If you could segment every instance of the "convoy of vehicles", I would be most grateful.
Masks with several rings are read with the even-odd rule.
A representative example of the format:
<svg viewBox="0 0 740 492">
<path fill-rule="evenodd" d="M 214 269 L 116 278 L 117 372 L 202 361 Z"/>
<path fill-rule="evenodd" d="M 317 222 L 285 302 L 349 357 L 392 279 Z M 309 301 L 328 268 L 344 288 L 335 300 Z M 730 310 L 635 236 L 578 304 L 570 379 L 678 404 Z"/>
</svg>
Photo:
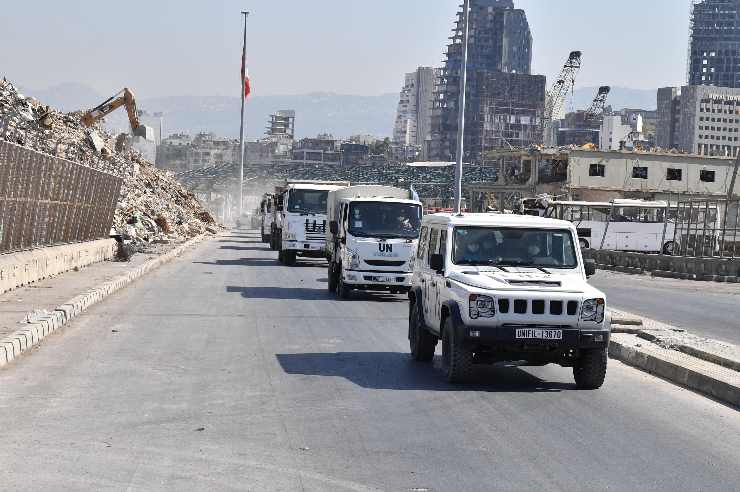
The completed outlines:
<svg viewBox="0 0 740 492">
<path fill-rule="evenodd" d="M 326 235 L 325 253 L 329 262 L 328 273 L 328 289 L 344 299 L 348 298 L 352 290 L 376 290 L 394 293 L 406 292 L 410 289 L 414 255 L 418 242 L 422 213 L 422 204 L 414 199 L 411 191 L 397 188 L 380 186 L 354 186 L 335 190 L 328 194 L 327 211 L 330 225 Z"/>
<path fill-rule="evenodd" d="M 282 264 L 293 265 L 298 257 L 325 257 L 328 262 L 328 290 L 347 300 L 354 289 L 409 294 L 408 336 L 413 360 L 430 362 L 440 341 L 442 346 L 442 366 L 447 380 L 454 383 L 466 381 L 475 365 L 502 362 L 536 366 L 553 363 L 572 368 L 578 389 L 597 389 L 604 383 L 611 322 L 604 294 L 586 282 L 596 271 L 594 260 L 584 260 L 581 249 L 601 240 L 603 247 L 617 247 L 622 231 L 611 218 L 618 214 L 636 219 L 628 223 L 644 227 L 637 232 L 641 240 L 629 244 L 631 249 L 651 248 L 664 234 L 646 230 L 649 224 L 665 225 L 666 206 L 660 202 L 617 201 L 594 204 L 583 202 L 550 202 L 544 207 L 525 209 L 525 215 L 503 214 L 438 213 L 423 216 L 422 205 L 409 190 L 382 186 L 351 186 L 347 183 L 288 182 L 263 197 L 260 210 L 263 241 L 269 241 Z"/>
<path fill-rule="evenodd" d="M 587 277 L 595 273 L 595 263 L 583 261 L 574 224 L 565 221 L 527 216 L 487 214 L 438 214 L 424 217 L 410 295 L 409 336 L 412 357 L 418 361 L 431 361 L 438 341 L 442 340 L 442 365 L 449 382 L 460 382 L 468 378 L 474 365 L 505 361 L 522 362 L 528 365 L 542 365 L 553 363 L 572 368 L 577 386 L 584 389 L 597 389 L 603 384 L 607 363 L 607 348 L 610 336 L 610 320 L 604 294 L 587 283 Z"/>
</svg>

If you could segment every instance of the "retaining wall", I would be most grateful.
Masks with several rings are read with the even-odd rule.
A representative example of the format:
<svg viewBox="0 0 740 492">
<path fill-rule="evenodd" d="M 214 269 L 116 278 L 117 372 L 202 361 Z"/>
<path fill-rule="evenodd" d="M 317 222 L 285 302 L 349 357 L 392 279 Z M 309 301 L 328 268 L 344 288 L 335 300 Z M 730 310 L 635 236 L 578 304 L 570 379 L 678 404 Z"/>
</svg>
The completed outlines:
<svg viewBox="0 0 740 492">
<path fill-rule="evenodd" d="M 585 258 L 594 259 L 600 269 L 613 270 L 628 273 L 648 273 L 658 277 L 662 277 L 697 280 L 727 282 L 740 282 L 740 259 L 704 258 L 699 258 L 639 253 L 585 249 L 583 253 Z"/>
<path fill-rule="evenodd" d="M 117 249 L 117 242 L 112 239 L 103 239 L 94 241 L 50 247 L 14 253 L 0 255 L 0 294 L 28 284 L 72 270 L 76 268 L 81 268 L 97 262 L 114 259 Z"/>
</svg>

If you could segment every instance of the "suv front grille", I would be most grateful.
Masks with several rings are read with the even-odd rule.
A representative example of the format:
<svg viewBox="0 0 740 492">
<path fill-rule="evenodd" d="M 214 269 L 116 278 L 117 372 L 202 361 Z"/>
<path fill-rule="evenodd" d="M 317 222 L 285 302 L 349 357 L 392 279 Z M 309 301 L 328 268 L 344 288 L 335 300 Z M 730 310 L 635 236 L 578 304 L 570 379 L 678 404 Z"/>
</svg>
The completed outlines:
<svg viewBox="0 0 740 492">
<path fill-rule="evenodd" d="M 511 308 L 513 303 L 513 314 L 526 315 L 528 314 L 541 315 L 547 314 L 555 316 L 559 316 L 563 315 L 574 316 L 578 314 L 579 302 L 572 300 L 568 301 L 558 300 L 553 300 L 549 301 L 541 300 L 513 299 L 513 300 L 502 298 L 497 299 L 499 313 L 506 314 L 510 314 Z"/>
</svg>

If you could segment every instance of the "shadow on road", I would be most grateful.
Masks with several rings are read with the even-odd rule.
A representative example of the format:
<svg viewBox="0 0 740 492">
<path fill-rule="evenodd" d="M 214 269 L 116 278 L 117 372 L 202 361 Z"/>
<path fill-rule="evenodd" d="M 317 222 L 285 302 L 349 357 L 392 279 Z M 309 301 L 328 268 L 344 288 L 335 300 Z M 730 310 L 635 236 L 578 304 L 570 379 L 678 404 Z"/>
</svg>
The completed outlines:
<svg viewBox="0 0 740 492">
<path fill-rule="evenodd" d="M 267 249 L 268 245 L 259 240 L 236 240 L 239 238 L 234 238 L 232 239 L 226 239 L 218 240 L 217 242 L 222 243 L 226 243 L 247 244 L 264 244 Z"/>
<path fill-rule="evenodd" d="M 339 353 L 318 353 L 276 354 L 279 363 L 287 374 L 344 378 L 363 388 L 388 390 L 463 391 L 506 392 L 557 392 L 575 389 L 575 384 L 571 384 L 545 381 L 516 367 L 477 366 L 469 384 L 453 385 L 446 383 L 440 370 L 433 368 L 432 364 L 422 364 L 413 362 L 408 354 L 393 352 L 341 352 Z"/>
<path fill-rule="evenodd" d="M 245 251 L 269 251 L 269 248 L 266 246 L 221 246 L 218 248 L 224 250 Z"/>
<path fill-rule="evenodd" d="M 326 300 L 334 297 L 325 289 L 316 289 L 296 287 L 245 287 L 227 286 L 226 291 L 229 293 L 240 293 L 244 298 L 251 299 L 276 299 L 309 300 Z"/>
<path fill-rule="evenodd" d="M 242 259 L 224 260 L 217 260 L 210 262 L 193 262 L 193 264 L 198 264 L 218 266 L 279 266 L 277 259 L 269 258 L 240 258 Z"/>
</svg>

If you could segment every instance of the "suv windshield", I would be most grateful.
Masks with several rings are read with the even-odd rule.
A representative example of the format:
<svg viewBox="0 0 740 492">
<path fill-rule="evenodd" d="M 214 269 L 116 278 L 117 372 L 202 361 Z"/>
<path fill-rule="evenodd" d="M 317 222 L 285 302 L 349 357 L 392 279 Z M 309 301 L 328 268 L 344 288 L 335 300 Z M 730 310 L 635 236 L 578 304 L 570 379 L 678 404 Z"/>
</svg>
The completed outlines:
<svg viewBox="0 0 740 492">
<path fill-rule="evenodd" d="M 478 227 L 458 227 L 454 229 L 453 262 L 458 265 L 483 265 L 542 268 L 575 268 L 577 264 L 575 248 L 571 232 L 567 230 L 504 228 Z"/>
<path fill-rule="evenodd" d="M 421 206 L 412 204 L 377 202 L 361 202 L 351 204 L 348 220 L 348 232 L 357 237 L 372 237 L 415 239 L 419 237 L 421 218 Z"/>
<path fill-rule="evenodd" d="M 287 210 L 288 212 L 297 213 L 320 214 L 325 214 L 327 210 L 327 203 L 328 191 L 324 190 L 294 189 L 290 191 Z"/>
</svg>

